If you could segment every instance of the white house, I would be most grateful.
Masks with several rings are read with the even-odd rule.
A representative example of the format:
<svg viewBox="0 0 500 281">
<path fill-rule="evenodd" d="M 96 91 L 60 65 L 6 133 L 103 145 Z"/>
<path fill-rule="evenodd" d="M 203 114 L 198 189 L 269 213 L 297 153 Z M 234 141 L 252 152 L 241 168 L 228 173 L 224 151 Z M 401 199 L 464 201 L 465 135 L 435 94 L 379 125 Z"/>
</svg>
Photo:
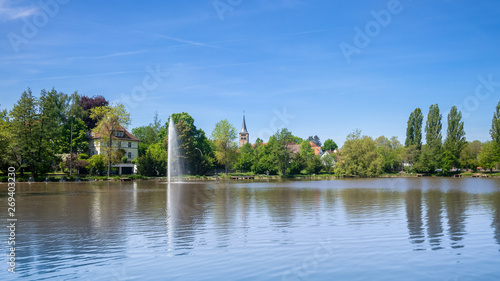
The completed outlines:
<svg viewBox="0 0 500 281">
<path fill-rule="evenodd" d="M 112 145 L 115 150 L 119 150 L 127 159 L 127 163 L 121 163 L 113 165 L 112 167 L 117 167 L 119 175 L 126 174 L 137 174 L 137 166 L 130 162 L 138 157 L 138 152 L 140 140 L 134 136 L 124 128 L 120 126 L 120 128 L 114 132 L 114 134 L 112 137 Z M 98 134 L 94 134 L 94 132 L 90 132 L 89 151 L 89 157 L 100 154 L 106 153 L 104 147 L 109 144 L 101 141 L 101 136 Z"/>
</svg>

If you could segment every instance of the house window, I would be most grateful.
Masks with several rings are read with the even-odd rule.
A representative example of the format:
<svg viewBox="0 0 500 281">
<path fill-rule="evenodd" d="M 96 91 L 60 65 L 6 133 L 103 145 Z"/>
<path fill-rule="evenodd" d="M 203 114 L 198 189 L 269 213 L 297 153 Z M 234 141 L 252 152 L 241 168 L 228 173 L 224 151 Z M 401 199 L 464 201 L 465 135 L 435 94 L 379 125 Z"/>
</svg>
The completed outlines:
<svg viewBox="0 0 500 281">
<path fill-rule="evenodd" d="M 128 142 L 128 147 L 131 148 L 132 147 L 132 143 L 130 142 Z"/>
<path fill-rule="evenodd" d="M 132 157 L 132 153 L 130 152 L 128 152 L 128 158 L 131 159 Z"/>
<path fill-rule="evenodd" d="M 115 136 L 118 137 L 123 137 L 123 131 L 117 131 L 116 133 L 115 131 Z"/>
</svg>

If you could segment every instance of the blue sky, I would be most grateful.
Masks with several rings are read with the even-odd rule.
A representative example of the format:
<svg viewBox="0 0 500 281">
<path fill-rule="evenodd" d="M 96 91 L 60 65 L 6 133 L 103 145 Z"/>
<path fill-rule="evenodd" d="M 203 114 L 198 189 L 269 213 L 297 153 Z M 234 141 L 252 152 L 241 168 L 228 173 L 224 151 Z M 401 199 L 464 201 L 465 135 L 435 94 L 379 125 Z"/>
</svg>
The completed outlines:
<svg viewBox="0 0 500 281">
<path fill-rule="evenodd" d="M 155 110 L 164 122 L 171 113 L 187 112 L 195 118 L 195 124 L 209 135 L 217 121 L 227 119 L 239 130 L 244 109 L 251 142 L 260 137 L 265 139 L 278 128 L 285 126 L 294 134 L 304 138 L 317 134 L 323 141 L 330 137 L 341 145 L 349 133 L 358 128 L 371 137 L 396 136 L 404 143 L 407 118 L 412 110 L 420 106 L 426 116 L 431 104 L 438 103 L 443 115 L 443 137 L 446 129 L 446 115 L 454 104 L 464 111 L 467 140 L 488 140 L 493 111 L 500 98 L 500 51 L 500 5 L 498 1 L 411 0 L 355 1 L 244 0 L 164 1 L 80 1 L 72 0 L 10 1 L 0 0 L 0 108 L 11 108 L 22 92 L 30 87 L 37 96 L 41 89 L 55 89 L 69 94 L 75 91 L 88 96 L 102 95 L 111 101 L 120 101 L 126 105 L 133 120 L 131 128 L 151 123 Z M 350 46 L 346 55 L 341 46 Z"/>
</svg>

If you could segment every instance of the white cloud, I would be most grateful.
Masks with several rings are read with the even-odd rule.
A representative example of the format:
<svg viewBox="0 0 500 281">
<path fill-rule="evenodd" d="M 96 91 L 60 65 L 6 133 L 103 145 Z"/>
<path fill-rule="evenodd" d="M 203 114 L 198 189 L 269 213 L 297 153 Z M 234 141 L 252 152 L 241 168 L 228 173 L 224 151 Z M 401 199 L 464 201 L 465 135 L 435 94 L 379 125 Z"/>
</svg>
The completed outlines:
<svg viewBox="0 0 500 281">
<path fill-rule="evenodd" d="M 5 22 L 22 18 L 30 16 L 34 14 L 38 11 L 38 7 L 11 7 L 10 3 L 12 3 L 12 1 L 0 0 L 0 19 Z"/>
</svg>

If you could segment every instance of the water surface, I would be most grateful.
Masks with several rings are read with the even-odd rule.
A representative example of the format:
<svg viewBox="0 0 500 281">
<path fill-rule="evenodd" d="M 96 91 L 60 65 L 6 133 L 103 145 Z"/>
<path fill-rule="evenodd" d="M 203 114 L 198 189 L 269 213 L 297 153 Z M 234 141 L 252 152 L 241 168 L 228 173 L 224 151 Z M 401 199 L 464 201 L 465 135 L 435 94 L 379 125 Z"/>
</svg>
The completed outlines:
<svg viewBox="0 0 500 281">
<path fill-rule="evenodd" d="M 18 219 L 17 236 L 17 275 L 8 274 L 6 262 L 0 272 L 0 280 L 18 279 L 27 280 L 500 280 L 500 179 L 475 179 L 413 178 L 409 179 L 372 179 L 360 180 L 176 183 L 169 185 L 152 181 L 120 182 L 18 184 L 16 214 Z M 7 240 L 8 234 L 5 228 L 0 234 L 0 243 L 3 253 L 8 254 Z M 0 185 L 0 206 L 7 206 L 6 185 Z M 5 224 L 7 218 L 5 210 L 0 217 Z"/>
</svg>

